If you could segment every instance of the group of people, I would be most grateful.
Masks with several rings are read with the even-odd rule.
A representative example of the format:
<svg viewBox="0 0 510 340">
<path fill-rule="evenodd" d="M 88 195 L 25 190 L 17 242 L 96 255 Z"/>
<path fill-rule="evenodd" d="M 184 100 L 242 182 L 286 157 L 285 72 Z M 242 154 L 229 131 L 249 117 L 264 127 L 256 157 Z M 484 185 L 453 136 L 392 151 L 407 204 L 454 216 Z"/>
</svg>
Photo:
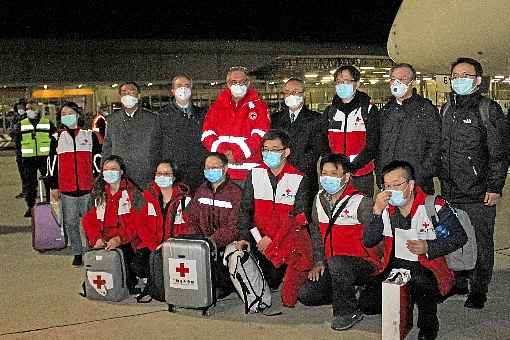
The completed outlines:
<svg viewBox="0 0 510 340">
<path fill-rule="evenodd" d="M 331 104 L 322 114 L 309 110 L 304 104 L 305 82 L 291 77 L 283 87 L 286 108 L 272 114 L 251 84 L 245 68 L 236 66 L 228 70 L 225 88 L 207 111 L 192 105 L 192 79 L 184 74 L 175 76 L 171 85 L 172 102 L 158 113 L 144 109 L 139 102 L 140 88 L 132 81 L 119 86 L 122 109 L 109 115 L 100 161 L 97 137 L 90 131 L 81 129 L 81 110 L 75 103 L 66 103 L 61 110 L 62 130 L 55 134 L 50 123 L 27 118 L 21 125 L 22 145 L 35 155 L 48 155 L 48 182 L 52 199 L 61 199 L 64 213 L 64 223 L 74 255 L 73 265 L 81 265 L 84 248 L 123 248 L 131 275 L 128 287 L 134 292 L 137 278 L 147 277 L 149 254 L 170 237 L 186 234 L 199 234 L 211 237 L 221 252 L 230 243 L 254 253 L 272 290 L 281 286 L 282 305 L 292 307 L 299 301 L 306 305 L 333 304 L 332 329 L 346 330 L 361 320 L 364 314 L 380 313 L 381 283 L 392 268 L 403 268 L 411 271 L 411 300 L 418 305 L 419 339 L 436 339 L 438 330 L 437 303 L 450 294 L 468 294 L 465 307 L 484 308 L 494 263 L 493 236 L 497 202 L 502 192 L 508 168 L 508 123 L 499 105 L 481 94 L 482 66 L 475 60 L 461 57 L 451 65 L 451 93 L 441 111 L 415 91 L 416 72 L 410 64 L 397 64 L 389 70 L 391 98 L 379 111 L 367 94 L 359 91 L 361 72 L 353 65 L 340 66 L 334 75 L 336 93 Z M 476 268 L 470 272 L 454 272 L 448 268 L 444 256 L 463 246 L 468 238 L 455 214 L 455 207 L 467 211 L 475 230 L 478 249 Z M 434 193 L 433 177 L 439 177 L 442 193 L 434 201 L 440 223 L 448 228 L 447 236 L 436 232 L 425 211 L 425 199 Z M 233 292 L 227 268 L 220 259 L 215 265 L 219 298 Z M 83 215 L 81 222 L 88 241 L 85 247 L 80 241 L 80 219 Z M 262 237 L 256 241 L 252 235 L 254 227 Z M 36 138 L 44 133 L 43 144 Z M 374 182 L 379 189 L 374 197 Z"/>
</svg>

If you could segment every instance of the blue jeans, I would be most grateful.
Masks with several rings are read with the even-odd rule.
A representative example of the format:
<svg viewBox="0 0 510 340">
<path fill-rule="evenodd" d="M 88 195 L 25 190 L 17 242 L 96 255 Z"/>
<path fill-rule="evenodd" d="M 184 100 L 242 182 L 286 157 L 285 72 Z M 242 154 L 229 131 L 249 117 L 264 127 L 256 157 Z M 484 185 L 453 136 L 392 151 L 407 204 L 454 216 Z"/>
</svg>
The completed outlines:
<svg viewBox="0 0 510 340">
<path fill-rule="evenodd" d="M 77 197 L 70 196 L 65 194 L 61 194 L 61 200 L 63 215 L 63 221 L 67 236 L 70 242 L 73 255 L 80 255 L 85 251 L 81 241 L 80 232 L 81 219 L 88 209 L 88 205 L 90 197 L 90 194 Z"/>
</svg>

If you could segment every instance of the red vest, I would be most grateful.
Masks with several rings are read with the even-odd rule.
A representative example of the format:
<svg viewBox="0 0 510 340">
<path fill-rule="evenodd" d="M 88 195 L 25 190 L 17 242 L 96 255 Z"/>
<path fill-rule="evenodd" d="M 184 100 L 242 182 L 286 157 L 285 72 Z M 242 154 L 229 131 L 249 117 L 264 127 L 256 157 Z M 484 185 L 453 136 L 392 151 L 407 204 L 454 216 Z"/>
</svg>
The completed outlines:
<svg viewBox="0 0 510 340">
<path fill-rule="evenodd" d="M 264 165 L 252 170 L 252 183 L 254 191 L 254 218 L 255 224 L 262 236 L 266 235 L 274 240 L 278 233 L 279 228 L 281 225 L 281 219 L 289 219 L 289 214 L 294 208 L 295 197 L 301 182 L 303 175 L 287 162 L 279 175 L 279 179 L 275 193 L 273 191 L 268 173 L 269 169 Z"/>
<path fill-rule="evenodd" d="M 366 142 L 366 130 L 365 123 L 362 116 L 362 109 L 361 106 L 356 109 L 347 115 L 347 122 L 345 113 L 337 109 L 336 113 L 333 117 L 333 122 L 329 124 L 328 135 L 329 145 L 332 152 L 338 154 L 344 154 L 349 157 L 351 161 L 365 148 Z M 361 176 L 373 172 L 374 168 L 374 163 L 372 161 L 354 173 L 354 176 Z M 373 104 L 369 104 L 368 109 L 369 113 Z M 337 124 L 342 128 L 333 128 Z"/>
<path fill-rule="evenodd" d="M 431 240 L 436 238 L 435 230 L 432 223 L 428 217 L 424 206 L 426 194 L 419 187 L 415 187 L 415 198 L 410 213 L 412 217 L 411 224 L 411 229 L 406 231 L 398 230 L 399 234 L 395 240 L 395 256 L 401 258 L 413 261 L 406 256 L 416 257 L 415 261 L 417 261 L 424 267 L 432 271 L 437 281 L 439 290 L 442 295 L 446 295 L 452 287 L 454 282 L 454 276 L 453 271 L 448 268 L 446 260 L 443 256 L 430 260 L 424 255 L 411 255 L 405 246 L 405 242 L 410 239 Z M 386 268 L 390 261 L 393 245 L 393 233 L 389 216 L 396 207 L 390 206 L 384 210 L 382 217 L 384 225 L 383 233 L 385 242 L 383 268 Z M 437 206 L 438 211 L 442 206 Z"/>
<path fill-rule="evenodd" d="M 364 195 L 360 194 L 354 194 L 351 198 L 351 195 L 355 190 L 350 182 L 332 213 L 332 217 L 336 214 L 338 209 L 346 199 L 350 198 L 348 202 L 336 219 L 332 227 L 330 234 L 326 237 L 326 233 L 329 227 L 330 220 L 320 201 L 319 195 L 316 196 L 315 205 L 317 212 L 322 239 L 324 243 L 325 254 L 328 259 L 332 256 L 353 256 L 360 257 L 372 264 L 375 268 L 380 269 L 381 263 L 379 256 L 377 254 L 375 247 L 367 249 L 363 245 L 363 232 L 364 226 L 358 219 L 357 212 Z"/>
<path fill-rule="evenodd" d="M 79 190 L 84 191 L 88 191 L 92 189 L 94 179 L 92 170 L 93 162 L 92 150 L 93 144 L 92 131 L 88 130 L 77 129 L 75 138 L 66 130 L 62 131 L 58 139 L 57 151 L 58 159 L 58 186 L 60 192 L 75 192 Z"/>
</svg>

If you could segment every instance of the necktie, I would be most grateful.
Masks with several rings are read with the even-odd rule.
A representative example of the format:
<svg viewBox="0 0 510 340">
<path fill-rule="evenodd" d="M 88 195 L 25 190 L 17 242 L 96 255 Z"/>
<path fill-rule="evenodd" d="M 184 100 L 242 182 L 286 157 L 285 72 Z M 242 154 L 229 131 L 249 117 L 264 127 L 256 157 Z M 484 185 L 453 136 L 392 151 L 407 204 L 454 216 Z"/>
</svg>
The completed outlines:
<svg viewBox="0 0 510 340">
<path fill-rule="evenodd" d="M 292 124 L 295 120 L 295 113 L 291 112 L 290 113 L 290 120 Z"/>
</svg>

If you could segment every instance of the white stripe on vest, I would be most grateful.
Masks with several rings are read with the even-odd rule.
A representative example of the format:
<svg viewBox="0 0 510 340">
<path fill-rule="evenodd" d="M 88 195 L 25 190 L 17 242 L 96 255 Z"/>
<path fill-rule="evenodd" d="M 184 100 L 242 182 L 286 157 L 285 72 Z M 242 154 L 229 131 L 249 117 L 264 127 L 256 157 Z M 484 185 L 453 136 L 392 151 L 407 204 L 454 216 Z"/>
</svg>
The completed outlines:
<svg viewBox="0 0 510 340">
<path fill-rule="evenodd" d="M 357 214 L 358 208 L 363 198 L 363 195 L 357 194 L 352 196 L 345 208 L 343 210 L 337 218 L 334 224 L 340 226 L 349 226 L 356 225 L 361 223 L 358 219 Z M 318 219 L 320 223 L 324 223 L 329 224 L 330 220 L 319 199 L 319 195 L 317 195 L 315 203 L 318 215 Z M 345 196 L 341 201 L 336 204 L 335 210 L 332 215 L 334 215 L 338 209 L 342 204 L 349 196 Z"/>
<path fill-rule="evenodd" d="M 216 200 L 211 199 L 211 198 L 202 197 L 198 199 L 198 201 L 200 204 L 218 207 L 227 208 L 231 209 L 232 207 L 232 203 L 228 201 Z"/>
<path fill-rule="evenodd" d="M 129 195 L 127 190 L 123 190 L 121 196 L 119 200 L 119 204 L 117 212 L 117 215 L 120 216 L 129 213 L 131 209 L 131 204 L 129 199 Z M 96 211 L 96 218 L 100 220 L 100 221 L 104 221 L 105 210 L 106 208 L 105 202 L 99 205 L 98 204 L 97 200 L 95 201 Z"/>
<path fill-rule="evenodd" d="M 79 130 L 79 132 L 75 139 L 76 147 L 76 151 L 92 152 L 92 145 L 93 147 L 92 138 L 92 130 Z M 63 131 L 60 135 L 58 141 L 57 150 L 57 154 L 61 154 L 69 152 L 74 152 L 73 138 L 67 131 Z"/>
<path fill-rule="evenodd" d="M 294 205 L 295 197 L 303 177 L 302 175 L 285 173 L 278 183 L 274 199 L 276 204 Z M 267 170 L 264 168 L 256 168 L 252 170 L 252 183 L 254 190 L 254 200 L 260 200 L 273 201 L 273 191 Z"/>
<path fill-rule="evenodd" d="M 366 127 L 361 113 L 362 111 L 361 107 L 358 107 L 355 111 L 351 111 L 347 117 L 347 128 L 346 132 L 366 132 Z M 345 117 L 346 117 L 345 113 L 337 109 L 337 110 L 333 118 L 334 121 L 338 121 L 342 122 L 342 127 L 344 130 L 345 122 Z M 368 108 L 368 113 L 372 106 L 371 103 Z M 329 131 L 333 131 L 330 128 Z M 342 130 L 337 132 L 343 132 Z"/>
</svg>

